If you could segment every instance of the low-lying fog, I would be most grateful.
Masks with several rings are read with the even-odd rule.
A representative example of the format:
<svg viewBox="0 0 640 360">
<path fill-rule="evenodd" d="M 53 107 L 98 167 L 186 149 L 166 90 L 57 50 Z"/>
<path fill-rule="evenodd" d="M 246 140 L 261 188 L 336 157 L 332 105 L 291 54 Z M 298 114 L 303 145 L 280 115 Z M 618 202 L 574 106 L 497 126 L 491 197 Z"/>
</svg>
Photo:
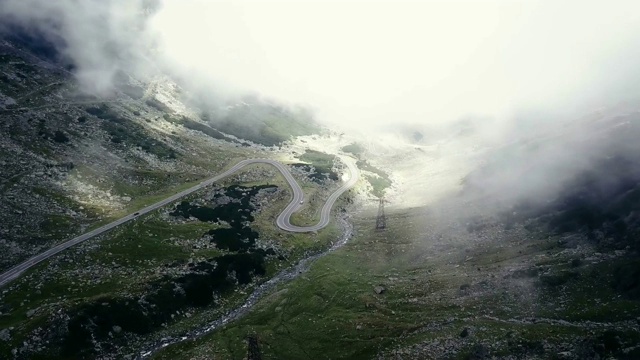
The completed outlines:
<svg viewBox="0 0 640 360">
<path fill-rule="evenodd" d="M 121 70 L 139 79 L 149 79 L 160 73 L 170 73 L 189 90 L 218 102 L 250 91 L 289 104 L 303 104 L 315 110 L 318 121 L 356 133 L 390 159 L 397 159 L 398 176 L 410 177 L 414 168 L 427 165 L 431 172 L 451 172 L 445 181 L 451 185 L 480 163 L 486 151 L 527 139 L 548 137 L 561 132 L 575 137 L 587 128 L 586 135 L 594 131 L 579 119 L 591 119 L 599 108 L 604 119 L 620 112 L 620 103 L 626 102 L 624 111 L 633 111 L 639 94 L 640 74 L 635 63 L 640 50 L 640 2 L 632 1 L 425 1 L 421 2 L 309 1 L 85 0 L 4 0 L 0 7 L 0 23 L 5 34 L 19 27 L 46 37 L 58 51 L 58 58 L 70 65 L 85 90 L 108 97 L 115 77 Z M 585 146 L 585 141 L 566 141 L 556 136 L 552 146 L 536 150 L 532 162 L 543 163 L 532 186 L 524 188 L 536 197 L 543 189 L 555 189 L 547 179 L 560 173 L 557 183 L 589 165 L 590 151 L 602 151 L 603 146 Z M 413 192 L 436 188 L 428 172 L 414 175 L 422 180 L 414 184 Z M 524 164 L 505 163 L 509 170 L 500 174 L 501 179 L 508 177 Z M 487 181 L 484 186 L 505 187 L 504 181 Z M 395 148 L 403 158 L 388 153 Z"/>
</svg>

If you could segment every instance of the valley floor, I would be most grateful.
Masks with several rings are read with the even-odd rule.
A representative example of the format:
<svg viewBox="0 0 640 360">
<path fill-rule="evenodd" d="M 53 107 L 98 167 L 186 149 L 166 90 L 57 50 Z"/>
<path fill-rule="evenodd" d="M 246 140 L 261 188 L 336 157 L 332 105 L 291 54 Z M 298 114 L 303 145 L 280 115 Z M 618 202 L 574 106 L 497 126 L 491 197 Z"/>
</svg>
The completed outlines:
<svg viewBox="0 0 640 360">
<path fill-rule="evenodd" d="M 368 210 L 356 215 L 354 221 L 356 236 L 344 247 L 316 261 L 307 272 L 289 283 L 282 284 L 270 295 L 258 303 L 248 315 L 198 340 L 185 342 L 168 348 L 153 357 L 159 359 L 237 359 L 247 355 L 247 339 L 257 339 L 263 359 L 484 359 L 493 357 L 507 359 L 595 359 L 610 356 L 630 359 L 640 357 L 640 304 L 617 293 L 612 287 L 611 268 L 625 261 L 625 251 L 608 254 L 599 254 L 590 246 L 566 246 L 560 239 L 518 226 L 508 229 L 490 219 L 483 219 L 484 226 L 475 227 L 460 221 L 460 207 L 442 205 L 437 211 L 432 208 L 416 208 L 390 212 L 387 216 L 387 230 L 375 231 L 375 212 Z"/>
</svg>

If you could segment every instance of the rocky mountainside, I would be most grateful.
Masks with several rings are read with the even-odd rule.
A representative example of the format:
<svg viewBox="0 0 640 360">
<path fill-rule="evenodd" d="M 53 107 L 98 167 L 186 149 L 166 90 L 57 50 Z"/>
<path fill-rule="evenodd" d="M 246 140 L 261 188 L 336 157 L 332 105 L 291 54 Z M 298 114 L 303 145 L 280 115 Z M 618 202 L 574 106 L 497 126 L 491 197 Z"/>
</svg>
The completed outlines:
<svg viewBox="0 0 640 360">
<path fill-rule="evenodd" d="M 640 145 L 636 140 L 640 135 L 640 112 L 632 111 L 617 115 L 604 117 L 596 121 L 582 124 L 581 128 L 573 130 L 567 128 L 551 137 L 543 137 L 506 147 L 497 151 L 488 163 L 465 178 L 465 192 L 479 194 L 484 199 L 504 206 L 500 215 L 507 227 L 522 223 L 541 226 L 551 234 L 582 234 L 595 243 L 604 251 L 623 250 L 640 251 L 638 238 L 640 228 Z"/>
<path fill-rule="evenodd" d="M 369 193 L 382 196 L 394 180 L 393 191 L 403 192 L 392 167 L 377 164 L 419 164 L 430 172 L 415 171 L 427 187 L 450 168 L 441 166 L 464 161 L 467 155 L 484 160 L 462 180 L 461 193 L 418 206 L 388 204 L 385 229 L 376 229 L 377 206 L 347 212 L 359 188 L 338 203 L 340 216 L 350 216 L 354 237 L 334 224 L 314 234 L 291 234 L 275 228 L 272 223 L 289 198 L 285 184 L 270 167 L 256 166 L 220 184 L 73 248 L 32 269 L 0 292 L 0 358 L 133 358 L 145 350 L 202 329 L 236 309 L 251 308 L 246 315 L 201 338 L 161 349 L 154 357 L 169 359 L 243 358 L 247 353 L 247 336 L 266 358 L 432 359 L 640 359 L 640 142 L 640 113 L 630 106 L 595 113 L 587 117 L 542 127 L 490 150 L 485 143 L 466 152 L 479 119 L 464 120 L 443 135 L 412 128 L 401 130 L 410 145 L 401 152 L 370 155 L 366 146 L 340 145 L 357 157 Z M 290 137 L 318 132 L 307 111 L 248 96 L 227 103 L 207 102 L 164 76 L 143 82 L 120 72 L 115 92 L 106 98 L 80 92 L 71 75 L 73 65 L 62 63 L 54 50 L 32 37 L 23 35 L 0 42 L 0 269 L 5 269 L 44 249 L 200 182 L 241 158 L 297 155 L 290 168 L 309 199 L 294 221 L 312 223 L 323 200 L 342 178 L 331 154 L 306 149 L 308 138 L 296 152 L 276 153 Z M 297 270 L 263 297 L 246 304 L 253 291 L 285 269 Z M 326 250 L 342 236 L 348 244 L 305 266 L 293 267 L 299 260 Z M 441 144 L 459 150 L 449 157 Z"/>
<path fill-rule="evenodd" d="M 41 41 L 25 35 L 3 41 L 0 45 L 0 162 L 2 169 L 0 200 L 0 269 L 5 269 L 59 241 L 80 233 L 90 227 L 139 208 L 145 201 L 216 173 L 232 159 L 254 151 L 264 151 L 267 145 L 277 145 L 294 135 L 308 134 L 317 130 L 308 114 L 301 118 L 284 107 L 253 98 L 226 105 L 231 110 L 217 109 L 217 113 L 225 115 L 220 119 L 203 118 L 186 104 L 189 96 L 176 84 L 165 78 L 158 78 L 149 83 L 143 83 L 124 74 L 117 76 L 117 91 L 107 98 L 94 96 L 80 92 L 66 66 L 58 62 L 54 50 Z M 246 118 L 248 123 L 254 118 L 266 119 L 263 124 L 278 123 L 280 127 L 240 124 L 233 128 L 229 125 Z M 219 128 L 212 127 L 213 120 L 218 120 Z"/>
<path fill-rule="evenodd" d="M 66 63 L 38 36 L 18 32 L 0 42 L 0 270 L 4 270 L 61 242 L 193 186 L 245 158 L 284 157 L 277 149 L 295 136 L 316 134 L 320 129 L 309 112 L 301 108 L 291 108 L 254 96 L 208 102 L 190 93 L 169 78 L 160 76 L 144 82 L 119 72 L 112 95 L 99 96 L 80 89 L 72 74 L 74 65 Z M 273 226 L 274 219 L 289 199 L 288 188 L 270 167 L 255 165 L 214 186 L 151 214 L 139 218 L 48 260 L 5 287 L 0 295 L 0 358 L 89 358 L 109 356 L 119 358 L 170 333 L 174 336 L 208 321 L 242 304 L 253 289 L 307 254 L 323 250 L 340 234 L 336 225 L 310 235 L 285 233 Z M 336 178 L 315 178 L 294 166 L 292 171 L 315 205 L 337 187 Z M 310 222 L 316 213 L 301 212 L 299 222 Z"/>
<path fill-rule="evenodd" d="M 309 358 L 354 359 L 572 359 L 636 359 L 640 357 L 640 325 L 638 229 L 640 150 L 635 140 L 639 134 L 639 113 L 632 109 L 609 109 L 572 122 L 568 120 L 533 131 L 485 153 L 469 153 L 479 166 L 463 178 L 459 193 L 433 201 L 427 206 L 408 207 L 391 201 L 386 208 L 386 229 L 375 229 L 378 213 L 374 207 L 353 215 L 355 237 L 344 247 L 318 261 L 308 272 L 286 284 L 259 303 L 249 315 L 201 339 L 171 346 L 156 355 L 160 359 L 240 358 L 247 354 L 247 343 L 241 340 L 248 334 L 258 340 L 264 358 L 290 359 Z M 423 182 L 428 187 L 449 164 L 466 160 L 460 152 L 430 154 L 431 148 L 416 149 L 413 142 L 405 152 L 421 159 L 426 171 L 416 171 L 417 176 L 431 175 Z M 459 148 L 454 136 L 447 138 L 453 148 Z M 367 157 L 367 149 L 357 149 L 360 156 Z M 405 187 L 398 191 L 417 192 Z M 395 156 L 393 162 L 407 161 Z M 382 164 L 390 160 L 375 158 Z"/>
</svg>

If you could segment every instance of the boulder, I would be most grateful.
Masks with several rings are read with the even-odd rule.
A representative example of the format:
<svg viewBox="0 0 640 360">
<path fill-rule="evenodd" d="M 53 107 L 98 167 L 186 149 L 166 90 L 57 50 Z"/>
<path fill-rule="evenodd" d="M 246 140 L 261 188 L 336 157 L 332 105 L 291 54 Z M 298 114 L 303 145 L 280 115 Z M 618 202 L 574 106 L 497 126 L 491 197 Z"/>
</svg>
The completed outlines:
<svg viewBox="0 0 640 360">
<path fill-rule="evenodd" d="M 11 340 L 11 337 L 10 330 L 6 328 L 1 330 L 0 331 L 0 340 L 3 341 L 7 341 Z"/>
</svg>

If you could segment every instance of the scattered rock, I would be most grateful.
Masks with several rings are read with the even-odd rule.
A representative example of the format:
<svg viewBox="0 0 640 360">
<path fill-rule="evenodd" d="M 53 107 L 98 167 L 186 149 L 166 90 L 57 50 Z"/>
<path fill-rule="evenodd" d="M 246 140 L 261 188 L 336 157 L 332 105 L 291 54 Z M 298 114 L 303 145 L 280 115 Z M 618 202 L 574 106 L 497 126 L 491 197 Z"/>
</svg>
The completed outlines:
<svg viewBox="0 0 640 360">
<path fill-rule="evenodd" d="M 381 294 L 385 292 L 386 290 L 387 289 L 382 286 L 378 286 L 374 287 L 374 292 L 377 294 Z"/>
<path fill-rule="evenodd" d="M 582 260 L 578 258 L 575 258 L 571 260 L 571 267 L 576 268 L 574 267 L 578 267 L 582 265 Z"/>
<path fill-rule="evenodd" d="M 122 329 L 120 326 L 116 325 L 115 324 L 112 328 L 113 332 L 115 333 L 119 333 L 123 330 Z"/>
<path fill-rule="evenodd" d="M 512 278 L 517 279 L 533 278 L 538 276 L 540 271 L 536 268 L 532 267 L 532 268 L 523 269 L 519 269 L 512 272 L 510 275 Z"/>
<path fill-rule="evenodd" d="M 5 341 L 9 341 L 11 338 L 10 330 L 8 329 L 4 329 L 0 330 L 0 340 Z"/>
<path fill-rule="evenodd" d="M 26 316 L 29 318 L 30 318 L 35 314 L 35 310 L 31 309 L 33 310 L 29 310 L 26 312 Z"/>
<path fill-rule="evenodd" d="M 558 354 L 558 358 L 561 359 L 573 359 L 573 353 L 569 351 L 565 351 L 563 352 L 559 352 Z"/>
<path fill-rule="evenodd" d="M 481 344 L 477 344 L 472 347 L 472 348 L 467 359 L 468 360 L 482 360 L 489 359 L 490 355 L 489 351 L 487 347 Z"/>
</svg>

